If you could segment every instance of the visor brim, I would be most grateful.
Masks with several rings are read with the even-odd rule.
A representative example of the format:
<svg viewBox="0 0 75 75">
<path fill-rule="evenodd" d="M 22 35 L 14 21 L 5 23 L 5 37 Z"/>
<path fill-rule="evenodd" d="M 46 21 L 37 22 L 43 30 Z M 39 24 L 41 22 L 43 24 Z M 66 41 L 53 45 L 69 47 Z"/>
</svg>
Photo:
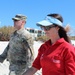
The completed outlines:
<svg viewBox="0 0 75 75">
<path fill-rule="evenodd" d="M 36 23 L 37 26 L 49 26 L 53 24 L 54 23 L 50 23 L 50 22 L 46 20 L 42 20 L 42 21 Z"/>
</svg>

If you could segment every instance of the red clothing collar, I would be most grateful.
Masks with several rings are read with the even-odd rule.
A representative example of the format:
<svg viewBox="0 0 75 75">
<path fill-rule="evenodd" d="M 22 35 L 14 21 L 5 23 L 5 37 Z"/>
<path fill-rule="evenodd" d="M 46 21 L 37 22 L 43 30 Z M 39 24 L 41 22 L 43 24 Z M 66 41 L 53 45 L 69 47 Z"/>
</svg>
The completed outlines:
<svg viewBox="0 0 75 75">
<path fill-rule="evenodd" d="M 64 38 L 59 38 L 61 39 L 57 40 L 55 44 L 52 45 L 57 45 L 67 41 L 64 40 Z M 49 40 L 44 43 L 51 46 L 51 40 Z"/>
</svg>

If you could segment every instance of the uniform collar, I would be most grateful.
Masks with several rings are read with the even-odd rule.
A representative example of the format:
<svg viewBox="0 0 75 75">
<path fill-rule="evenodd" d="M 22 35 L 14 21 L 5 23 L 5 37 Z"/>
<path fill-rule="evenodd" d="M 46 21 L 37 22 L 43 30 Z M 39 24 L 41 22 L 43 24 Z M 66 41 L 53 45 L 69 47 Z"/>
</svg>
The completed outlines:
<svg viewBox="0 0 75 75">
<path fill-rule="evenodd" d="M 17 31 L 18 34 L 22 34 L 25 30 L 25 28 L 22 28 L 18 30 Z"/>
</svg>

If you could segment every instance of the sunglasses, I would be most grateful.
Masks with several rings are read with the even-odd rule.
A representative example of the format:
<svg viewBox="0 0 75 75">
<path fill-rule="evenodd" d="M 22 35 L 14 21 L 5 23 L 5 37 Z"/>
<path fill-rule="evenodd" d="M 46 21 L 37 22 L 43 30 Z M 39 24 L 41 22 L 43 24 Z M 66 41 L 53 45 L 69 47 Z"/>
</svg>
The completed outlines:
<svg viewBox="0 0 75 75">
<path fill-rule="evenodd" d="M 41 29 L 47 31 L 54 27 L 57 27 L 53 25 L 51 26 L 41 26 Z"/>
</svg>

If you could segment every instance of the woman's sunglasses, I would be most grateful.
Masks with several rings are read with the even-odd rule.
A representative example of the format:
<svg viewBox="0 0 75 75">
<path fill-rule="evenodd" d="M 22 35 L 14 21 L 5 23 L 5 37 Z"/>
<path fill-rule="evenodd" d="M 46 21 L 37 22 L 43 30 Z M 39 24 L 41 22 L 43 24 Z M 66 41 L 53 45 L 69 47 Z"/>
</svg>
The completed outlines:
<svg viewBox="0 0 75 75">
<path fill-rule="evenodd" d="M 44 30 L 48 31 L 49 30 L 54 27 L 56 26 L 53 25 L 51 26 L 41 26 L 41 29 Z"/>
</svg>

